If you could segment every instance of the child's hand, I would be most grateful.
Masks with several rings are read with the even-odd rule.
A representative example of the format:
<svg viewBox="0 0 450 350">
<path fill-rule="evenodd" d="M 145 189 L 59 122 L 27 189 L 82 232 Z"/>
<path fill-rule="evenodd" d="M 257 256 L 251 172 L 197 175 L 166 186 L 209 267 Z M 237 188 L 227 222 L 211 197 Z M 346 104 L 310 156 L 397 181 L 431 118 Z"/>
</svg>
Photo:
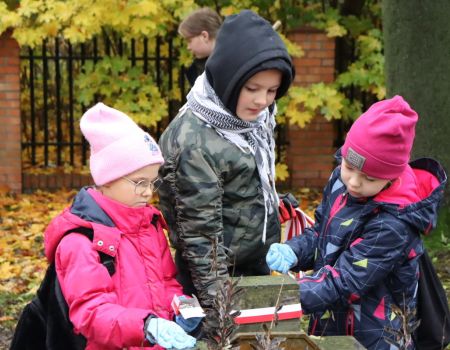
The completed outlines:
<svg viewBox="0 0 450 350">
<path fill-rule="evenodd" d="M 161 318 L 152 317 L 147 324 L 146 321 L 145 335 L 148 340 L 153 344 L 157 344 L 165 348 L 169 348 L 182 349 L 194 347 L 196 343 L 196 339 L 188 334 L 178 325 L 174 322 Z"/>
<path fill-rule="evenodd" d="M 266 256 L 266 261 L 270 269 L 286 274 L 290 269 L 297 264 L 298 260 L 294 252 L 288 245 L 284 244 L 274 243 L 270 247 L 268 252 Z"/>
</svg>

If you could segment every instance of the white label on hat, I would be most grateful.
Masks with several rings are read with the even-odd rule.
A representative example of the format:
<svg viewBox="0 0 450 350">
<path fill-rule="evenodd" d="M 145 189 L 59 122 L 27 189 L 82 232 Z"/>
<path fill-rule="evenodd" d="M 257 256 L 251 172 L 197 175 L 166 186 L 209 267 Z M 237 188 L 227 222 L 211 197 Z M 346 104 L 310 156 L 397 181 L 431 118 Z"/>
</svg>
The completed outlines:
<svg viewBox="0 0 450 350">
<path fill-rule="evenodd" d="M 349 147 L 347 152 L 347 156 L 345 158 L 348 163 L 354 167 L 361 171 L 364 164 L 366 160 L 366 158 L 356 152 L 351 148 Z"/>
<path fill-rule="evenodd" d="M 158 152 L 159 154 L 159 149 L 156 143 L 151 136 L 147 133 L 145 133 L 144 136 L 144 142 L 148 143 L 149 149 L 155 156 Z"/>
</svg>

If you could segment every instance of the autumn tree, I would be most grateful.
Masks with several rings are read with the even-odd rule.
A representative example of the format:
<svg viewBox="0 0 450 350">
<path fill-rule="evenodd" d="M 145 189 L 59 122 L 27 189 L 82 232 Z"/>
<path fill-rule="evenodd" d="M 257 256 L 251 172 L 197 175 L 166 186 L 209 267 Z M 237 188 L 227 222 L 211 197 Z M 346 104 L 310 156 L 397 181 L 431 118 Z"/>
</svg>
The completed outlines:
<svg viewBox="0 0 450 350">
<path fill-rule="evenodd" d="M 291 56 L 302 56 L 303 50 L 288 40 L 290 30 L 303 26 L 313 27 L 322 30 L 330 37 L 338 40 L 337 50 L 336 81 L 329 83 L 320 83 L 307 86 L 295 86 L 290 89 L 288 95 L 279 102 L 278 123 L 288 122 L 303 127 L 311 121 L 313 117 L 320 115 L 329 120 L 345 120 L 347 125 L 361 114 L 369 104 L 385 96 L 383 68 L 384 63 L 380 17 L 381 11 L 381 0 L 323 0 L 284 1 L 250 0 L 135 0 L 131 1 L 115 0 L 92 1 L 88 0 L 65 1 L 59 0 L 8 0 L 9 6 L 0 1 L 0 34 L 8 28 L 13 29 L 13 36 L 23 48 L 34 48 L 38 50 L 44 39 L 52 47 L 89 43 L 95 37 L 106 37 L 111 43 L 116 38 L 139 41 L 149 39 L 162 38 L 164 43 L 162 50 L 169 50 L 166 38 L 173 38 L 173 49 L 177 52 L 180 64 L 172 67 L 172 75 L 176 80 L 180 75 L 180 65 L 188 65 L 191 58 L 176 31 L 177 26 L 181 19 L 198 6 L 210 6 L 224 16 L 236 13 L 245 8 L 253 10 L 273 23 L 279 19 L 282 24 L 279 32 L 285 41 Z M 144 73 L 128 61 L 129 53 L 123 55 L 111 54 L 93 62 L 88 62 L 80 68 L 81 74 L 74 77 L 76 89 L 74 95 L 78 102 L 77 107 L 91 105 L 100 99 L 112 106 L 124 111 L 142 125 L 152 127 L 170 117 L 168 111 L 169 101 L 177 100 L 182 103 L 183 95 L 178 87 L 167 83 L 168 74 L 164 74 L 162 84 L 157 87 L 152 72 Z M 285 171 L 277 171 L 277 175 L 287 175 Z M 78 116 L 82 114 L 78 109 L 74 115 Z M 49 96 L 45 101 L 52 101 L 53 96 Z"/>
<path fill-rule="evenodd" d="M 392 96 L 396 94 L 402 95 L 419 114 L 419 120 L 416 130 L 416 137 L 413 152 L 414 157 L 428 156 L 438 159 L 446 169 L 450 170 L 449 136 L 450 132 L 450 100 L 449 96 L 450 88 L 450 27 L 448 22 L 450 11 L 450 2 L 446 0 L 425 1 L 417 0 L 384 0 L 383 5 L 383 15 L 386 69 L 386 83 L 388 95 Z M 450 191 L 447 189 L 446 200 L 450 204 Z"/>
</svg>

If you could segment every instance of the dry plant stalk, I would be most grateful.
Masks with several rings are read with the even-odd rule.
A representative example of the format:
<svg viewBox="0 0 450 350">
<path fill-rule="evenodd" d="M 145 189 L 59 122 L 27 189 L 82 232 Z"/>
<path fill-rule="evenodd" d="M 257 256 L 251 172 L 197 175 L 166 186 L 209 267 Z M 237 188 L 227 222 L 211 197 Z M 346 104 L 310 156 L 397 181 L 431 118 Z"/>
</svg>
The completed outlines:
<svg viewBox="0 0 450 350">
<path fill-rule="evenodd" d="M 416 320 L 416 309 L 410 309 L 405 306 L 403 310 L 399 307 L 395 305 L 392 305 L 391 308 L 395 315 L 400 318 L 401 322 L 401 327 L 397 330 L 389 327 L 385 327 L 384 330 L 389 334 L 393 335 L 394 339 L 387 337 L 383 337 L 386 342 L 395 346 L 400 350 L 406 350 L 413 341 L 412 336 L 415 331 L 420 325 L 420 320 Z"/>
<path fill-rule="evenodd" d="M 206 310 L 206 317 L 203 329 L 205 336 L 208 349 L 213 350 L 230 350 L 240 348 L 234 346 L 233 339 L 238 327 L 233 320 L 241 313 L 238 311 L 238 302 L 244 290 L 237 286 L 241 279 L 223 278 L 219 277 L 217 273 L 218 269 L 217 253 L 218 249 L 222 249 L 226 252 L 226 247 L 220 246 L 217 239 L 212 242 L 213 246 L 210 253 L 212 260 L 211 272 L 215 273 L 216 283 L 216 293 L 214 297 L 211 297 L 207 304 L 212 306 Z"/>
<path fill-rule="evenodd" d="M 277 337 L 272 339 L 271 334 L 273 327 L 278 324 L 278 313 L 284 305 L 280 303 L 281 294 L 284 286 L 284 281 L 280 287 L 276 303 L 273 320 L 271 322 L 269 327 L 264 323 L 262 327 L 265 333 L 257 333 L 255 336 L 256 340 L 256 344 L 250 344 L 254 350 L 275 350 L 284 349 L 280 344 L 286 340 L 286 338 Z"/>
</svg>

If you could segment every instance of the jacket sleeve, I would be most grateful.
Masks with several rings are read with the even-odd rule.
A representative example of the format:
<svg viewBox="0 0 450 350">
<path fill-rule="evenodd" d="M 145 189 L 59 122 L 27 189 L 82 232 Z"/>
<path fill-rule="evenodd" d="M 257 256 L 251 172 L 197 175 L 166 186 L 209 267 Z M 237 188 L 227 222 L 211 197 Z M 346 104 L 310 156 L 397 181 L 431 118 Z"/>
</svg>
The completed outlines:
<svg viewBox="0 0 450 350">
<path fill-rule="evenodd" d="M 328 195 L 327 197 L 329 183 L 325 189 L 324 189 L 321 202 L 314 212 L 315 221 L 313 227 L 306 228 L 302 235 L 294 237 L 285 243 L 290 246 L 296 255 L 299 263 L 291 270 L 298 272 L 299 270 L 305 271 L 313 269 L 316 256 L 319 234 L 323 220 L 323 214 L 324 206 L 328 200 Z"/>
<path fill-rule="evenodd" d="M 144 319 L 151 313 L 158 314 L 150 310 L 135 308 L 126 308 L 118 304 L 117 296 L 114 290 L 113 281 L 106 268 L 101 264 L 98 252 L 92 248 L 92 242 L 84 236 L 76 234 L 72 234 L 63 238 L 57 249 L 55 260 L 57 275 L 64 296 L 69 306 L 69 316 L 76 332 L 83 334 L 88 340 L 101 345 L 116 348 L 122 348 L 132 346 L 141 346 L 144 342 Z"/>
<path fill-rule="evenodd" d="M 179 156 L 173 184 L 176 201 L 176 212 L 179 244 L 182 250 L 182 256 L 188 263 L 193 283 L 199 294 L 199 298 L 203 305 L 209 305 L 209 297 L 215 294 L 216 275 L 211 272 L 213 265 L 217 267 L 217 277 L 228 277 L 228 271 L 226 261 L 226 255 L 223 244 L 222 197 L 223 193 L 222 182 L 214 167 L 214 161 L 200 148 L 185 148 Z M 214 248 L 214 241 L 218 243 L 216 251 Z"/>
<path fill-rule="evenodd" d="M 336 303 L 347 306 L 350 300 L 363 296 L 367 291 L 383 282 L 398 262 L 405 259 L 405 248 L 408 244 L 408 227 L 395 219 L 386 220 L 387 215 L 379 215 L 368 222 L 361 237 L 356 239 L 339 257 L 334 266 L 326 265 L 311 276 L 305 277 L 300 280 L 300 300 L 305 313 L 327 310 Z"/>
<path fill-rule="evenodd" d="M 313 269 L 316 253 L 318 239 L 317 226 L 319 226 L 317 222 L 313 227 L 307 228 L 305 230 L 300 236 L 293 237 L 293 238 L 285 243 L 290 246 L 296 255 L 298 260 L 298 262 L 296 266 L 291 269 L 297 272 L 301 270 L 305 271 Z"/>
</svg>

